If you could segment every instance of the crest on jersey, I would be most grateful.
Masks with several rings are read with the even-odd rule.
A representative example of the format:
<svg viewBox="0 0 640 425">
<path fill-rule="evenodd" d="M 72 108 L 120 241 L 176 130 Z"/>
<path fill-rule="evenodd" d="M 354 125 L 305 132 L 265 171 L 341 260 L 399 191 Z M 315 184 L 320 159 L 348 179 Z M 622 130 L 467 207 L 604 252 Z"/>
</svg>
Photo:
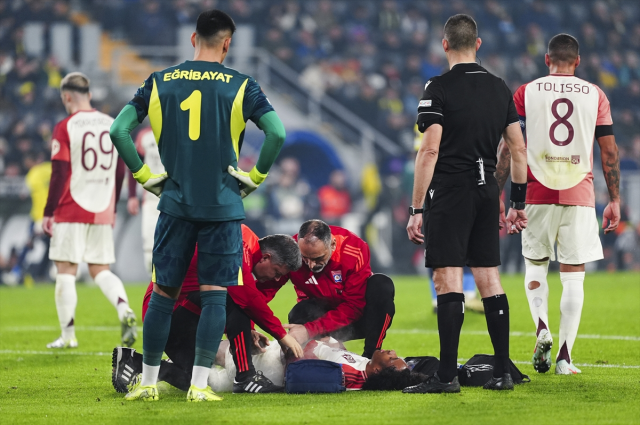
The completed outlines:
<svg viewBox="0 0 640 425">
<path fill-rule="evenodd" d="M 572 155 L 571 158 L 571 164 L 578 165 L 576 164 L 580 164 L 580 155 Z"/>
<path fill-rule="evenodd" d="M 342 357 L 346 359 L 349 363 L 356 363 L 355 359 L 349 354 L 347 353 L 343 354 Z"/>
<path fill-rule="evenodd" d="M 334 282 L 337 283 L 342 283 L 342 275 L 341 271 L 333 271 L 331 272 Z"/>
<path fill-rule="evenodd" d="M 53 139 L 51 147 L 51 157 L 54 158 L 60 151 L 60 143 L 58 140 L 54 139 Z"/>
</svg>

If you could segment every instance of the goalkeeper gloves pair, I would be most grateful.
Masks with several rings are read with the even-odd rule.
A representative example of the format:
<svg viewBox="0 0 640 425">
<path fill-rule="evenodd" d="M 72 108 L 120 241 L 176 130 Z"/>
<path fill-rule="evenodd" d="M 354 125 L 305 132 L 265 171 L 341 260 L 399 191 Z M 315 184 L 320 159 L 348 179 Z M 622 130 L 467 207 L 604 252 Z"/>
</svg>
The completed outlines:
<svg viewBox="0 0 640 425">
<path fill-rule="evenodd" d="M 240 194 L 242 198 L 244 198 L 257 189 L 260 184 L 266 179 L 268 173 L 263 174 L 259 172 L 255 166 L 248 173 L 239 169 L 234 169 L 234 167 L 230 165 L 228 169 L 229 174 L 234 177 L 238 181 L 240 189 Z"/>
<path fill-rule="evenodd" d="M 143 168 L 132 174 L 136 181 L 142 185 L 144 189 L 152 193 L 158 197 L 160 197 L 165 183 L 165 180 L 169 177 L 167 172 L 160 174 L 152 174 L 151 170 L 147 164 L 143 164 Z"/>
<path fill-rule="evenodd" d="M 254 165 L 252 170 L 248 173 L 239 169 L 237 170 L 232 166 L 228 166 L 228 173 L 237 179 L 239 184 L 241 197 L 244 198 L 257 189 L 260 184 L 266 179 L 268 173 L 261 174 Z M 152 174 L 150 169 L 146 163 L 142 168 L 133 174 L 133 177 L 142 185 L 144 189 L 160 197 L 166 180 L 169 177 L 167 172 L 160 174 Z"/>
</svg>

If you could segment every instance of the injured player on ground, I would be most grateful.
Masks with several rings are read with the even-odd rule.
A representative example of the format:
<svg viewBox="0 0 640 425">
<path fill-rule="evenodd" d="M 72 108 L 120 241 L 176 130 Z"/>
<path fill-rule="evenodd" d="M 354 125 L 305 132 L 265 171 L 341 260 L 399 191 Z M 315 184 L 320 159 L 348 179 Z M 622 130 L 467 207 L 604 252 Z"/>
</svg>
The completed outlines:
<svg viewBox="0 0 640 425">
<path fill-rule="evenodd" d="M 341 364 L 344 376 L 344 386 L 349 390 L 399 390 L 407 386 L 423 382 L 427 377 L 421 374 L 411 372 L 405 361 L 392 350 L 377 350 L 370 359 L 348 351 L 342 344 L 332 338 L 326 338 L 321 341 L 309 340 L 304 349 L 304 358 L 325 360 Z M 284 374 L 287 362 L 280 346 L 273 342 L 263 348 L 259 345 L 259 341 L 266 341 L 266 337 L 257 334 L 256 346 L 252 348 L 252 360 L 257 370 L 259 370 L 276 385 L 284 386 Z M 228 392 L 232 390 L 236 369 L 229 347 L 229 341 L 221 341 L 215 363 L 209 375 L 208 383 L 215 392 Z M 129 385 L 135 385 L 139 378 L 137 374 L 141 372 L 142 355 L 133 349 L 125 348 L 117 348 L 118 358 L 114 360 L 114 374 L 121 370 L 134 377 Z M 182 387 L 184 371 L 178 367 L 172 367 L 171 362 L 163 361 L 163 376 L 166 382 L 178 388 Z M 113 376 L 114 387 L 118 390 L 118 377 Z"/>
</svg>

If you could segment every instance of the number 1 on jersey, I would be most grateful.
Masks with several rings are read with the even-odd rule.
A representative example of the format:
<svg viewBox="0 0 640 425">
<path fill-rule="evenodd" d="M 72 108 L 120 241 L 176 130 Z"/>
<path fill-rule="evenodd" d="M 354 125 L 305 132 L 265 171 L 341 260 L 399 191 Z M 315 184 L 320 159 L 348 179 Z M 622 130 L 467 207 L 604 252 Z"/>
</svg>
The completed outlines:
<svg viewBox="0 0 640 425">
<path fill-rule="evenodd" d="M 194 141 L 199 139 L 201 123 L 201 103 L 202 95 L 199 90 L 194 90 L 189 97 L 180 104 L 181 110 L 185 111 L 189 111 L 189 138 Z"/>
</svg>

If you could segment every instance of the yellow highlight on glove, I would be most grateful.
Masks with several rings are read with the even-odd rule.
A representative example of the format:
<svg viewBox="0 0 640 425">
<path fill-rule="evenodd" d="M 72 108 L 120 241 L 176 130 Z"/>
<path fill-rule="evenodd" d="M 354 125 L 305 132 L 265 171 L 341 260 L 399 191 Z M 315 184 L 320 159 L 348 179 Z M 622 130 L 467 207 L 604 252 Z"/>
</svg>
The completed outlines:
<svg viewBox="0 0 640 425">
<path fill-rule="evenodd" d="M 260 173 L 254 165 L 253 169 L 248 173 L 240 169 L 236 169 L 232 166 L 228 166 L 228 173 L 238 180 L 239 185 L 240 189 L 240 194 L 242 198 L 247 196 L 258 188 L 258 187 L 267 177 L 268 173 Z"/>
<path fill-rule="evenodd" d="M 150 192 L 159 197 L 160 197 L 165 183 L 165 181 L 168 177 L 168 173 L 158 174 L 153 174 L 147 164 L 143 164 L 142 168 L 133 174 L 133 177 L 142 185 L 144 189 Z"/>
</svg>

